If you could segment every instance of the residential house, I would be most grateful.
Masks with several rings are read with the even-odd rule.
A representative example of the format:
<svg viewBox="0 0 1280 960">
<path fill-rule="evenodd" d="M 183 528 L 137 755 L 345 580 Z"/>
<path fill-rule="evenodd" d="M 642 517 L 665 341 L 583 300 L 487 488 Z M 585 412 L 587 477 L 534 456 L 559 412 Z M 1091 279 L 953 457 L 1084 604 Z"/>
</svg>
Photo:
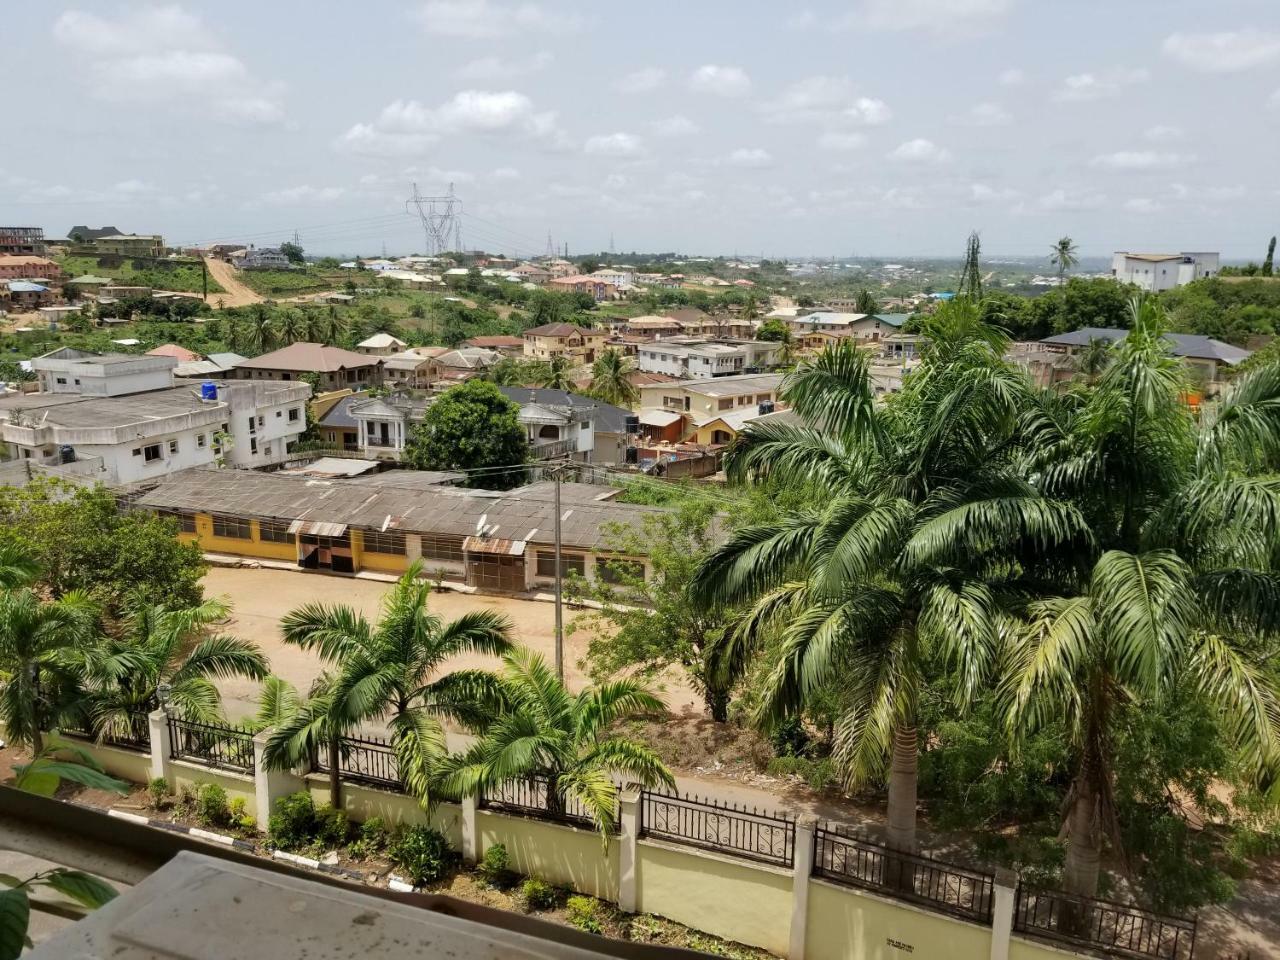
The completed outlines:
<svg viewBox="0 0 1280 960">
<path fill-rule="evenodd" d="M 1220 270 L 1220 255 L 1216 252 L 1150 253 L 1137 253 L 1118 251 L 1113 255 L 1112 276 L 1123 283 L 1133 284 L 1145 290 L 1157 292 L 1185 285 L 1195 280 L 1217 276 Z"/>
<path fill-rule="evenodd" d="M 168 343 L 156 347 L 145 352 L 145 356 L 170 357 L 176 360 L 180 364 L 198 361 L 202 359 L 201 355 L 176 344 Z"/>
<path fill-rule="evenodd" d="M 103 295 L 102 291 L 113 285 L 115 281 L 109 278 L 87 274 L 65 281 L 63 285 L 64 294 L 68 297 L 92 297 L 96 298 Z"/>
<path fill-rule="evenodd" d="M 619 299 L 621 294 L 617 286 L 590 275 L 578 274 L 554 278 L 547 283 L 548 288 L 561 292 L 584 293 L 590 296 L 597 302 Z"/>
<path fill-rule="evenodd" d="M 159 235 L 117 234 L 98 237 L 91 242 L 95 250 L 100 254 L 127 257 L 146 257 L 157 258 L 163 255 L 165 248 L 163 237 Z"/>
<path fill-rule="evenodd" d="M 473 347 L 461 347 L 457 349 L 445 351 L 433 359 L 433 390 L 439 391 L 482 374 L 502 358 L 498 351 Z"/>
<path fill-rule="evenodd" d="M 12 280 L 7 282 L 8 300 L 11 308 L 18 311 L 28 311 L 35 310 L 42 306 L 52 305 L 58 298 L 56 292 L 45 286 L 29 280 Z"/>
<path fill-rule="evenodd" d="M 1167 333 L 1163 337 L 1169 345 L 1171 354 L 1180 358 L 1197 379 L 1206 384 L 1216 384 L 1223 380 L 1230 369 L 1241 363 L 1251 355 L 1251 351 L 1202 335 Z M 1049 353 L 1076 356 L 1093 341 L 1116 342 L 1127 337 L 1128 331 L 1123 329 L 1090 327 L 1044 339 L 1040 342 Z"/>
<path fill-rule="evenodd" d="M 627 320 L 624 329 L 628 334 L 648 340 L 659 340 L 669 337 L 682 335 L 686 332 L 682 323 L 678 320 L 671 317 L 652 315 L 644 315 Z"/>
<path fill-rule="evenodd" d="M 174 369 L 173 373 L 176 378 L 216 378 L 229 377 L 234 366 L 248 359 L 241 355 L 231 352 L 215 352 L 202 359 L 191 361 L 180 362 Z"/>
<path fill-rule="evenodd" d="M 114 284 L 101 287 L 100 296 L 113 301 L 132 298 L 149 297 L 153 296 L 153 289 L 145 286 Z"/>
<path fill-rule="evenodd" d="M 557 357 L 563 357 L 575 363 L 592 363 L 606 345 L 608 335 L 606 331 L 581 327 L 574 324 L 559 322 L 524 330 L 524 356 L 531 359 L 548 361 Z"/>
<path fill-rule="evenodd" d="M 43 257 L 46 253 L 46 244 L 42 227 L 0 227 L 0 255 L 34 256 Z"/>
<path fill-rule="evenodd" d="M 540 261 L 540 265 L 547 271 L 551 279 L 561 278 L 571 276 L 577 274 L 577 269 L 576 265 L 566 259 L 553 258 L 546 260 Z"/>
<path fill-rule="evenodd" d="M 356 345 L 356 352 L 370 356 L 386 357 L 404 350 L 408 346 L 406 342 L 394 336 L 384 332 L 379 332 L 367 338 Z"/>
<path fill-rule="evenodd" d="M 713 423 L 726 415 L 740 411 L 767 413 L 779 408 L 782 374 L 757 374 L 709 379 L 692 379 L 639 386 L 641 396 L 639 418 L 642 431 L 659 439 L 669 439 L 679 430 L 678 439 L 706 435 L 705 443 L 729 442 L 715 432 L 736 435 L 736 426 Z M 670 417 L 656 414 L 674 414 L 681 416 L 680 424 Z"/>
<path fill-rule="evenodd" d="M 56 262 L 40 256 L 18 255 L 0 255 L 0 281 L 27 279 L 36 279 L 48 281 L 59 281 L 63 275 L 62 269 Z"/>
<path fill-rule="evenodd" d="M 551 273 L 545 268 L 532 264 L 524 263 L 510 270 L 508 274 L 522 282 L 526 282 L 541 286 L 547 283 L 551 278 Z"/>
<path fill-rule="evenodd" d="M 52 464 L 98 460 L 95 477 L 111 484 L 132 482 L 198 466 L 228 465 L 250 468 L 278 464 L 287 458 L 288 446 L 305 430 L 305 405 L 311 391 L 307 384 L 214 382 L 174 384 L 172 372 L 177 362 L 171 357 L 90 353 L 64 348 L 31 361 L 41 387 L 38 393 L 0 397 L 0 433 L 10 457 Z"/>
<path fill-rule="evenodd" d="M 295 381 L 305 374 L 318 374 L 320 390 L 328 390 L 346 387 L 361 389 L 380 383 L 380 359 L 346 350 L 317 343 L 299 342 L 240 363 L 232 370 L 236 379 Z"/>
<path fill-rule="evenodd" d="M 642 372 L 660 373 L 683 378 L 707 379 L 761 371 L 775 365 L 781 349 L 781 344 L 769 341 L 745 340 L 720 340 L 679 337 L 643 345 L 637 351 L 637 366 Z"/>
<path fill-rule="evenodd" d="M 602 464 L 623 464 L 627 462 L 627 448 L 633 445 L 639 429 L 639 418 L 631 411 L 574 392 L 545 388 L 500 386 L 499 391 L 521 406 L 521 421 L 528 429 L 530 443 L 536 446 L 559 443 L 564 448 L 562 454 L 586 462 Z M 551 447 L 542 446 L 545 454 Z M 589 424 L 584 431 L 582 423 Z"/>
<path fill-rule="evenodd" d="M 631 267 L 606 267 L 593 271 L 590 276 L 610 284 L 620 290 L 626 290 L 634 286 L 635 269 Z"/>
<path fill-rule="evenodd" d="M 462 342 L 461 347 L 479 348 L 496 351 L 504 356 L 522 356 L 525 342 L 522 337 L 498 335 L 475 336 Z"/>
<path fill-rule="evenodd" d="M 367 459 L 400 460 L 413 428 L 420 422 L 431 400 L 424 395 L 403 391 L 395 391 L 385 396 L 372 398 L 356 396 L 345 406 L 345 415 L 355 422 L 357 434 L 356 447 Z"/>
<path fill-rule="evenodd" d="M 333 402 L 322 406 L 313 402 L 312 413 L 321 441 L 328 445 L 350 452 L 358 452 L 360 448 L 359 424 L 352 416 L 350 410 L 351 404 L 361 399 L 361 395 L 342 390 L 342 395 L 334 397 Z"/>
<path fill-rule="evenodd" d="M 382 371 L 383 383 L 390 388 L 422 390 L 429 389 L 437 376 L 437 369 L 434 362 L 437 357 L 449 352 L 446 347 L 416 347 L 382 358 Z"/>
<path fill-rule="evenodd" d="M 283 252 L 277 248 L 255 248 L 247 251 L 245 255 L 239 260 L 239 268 L 243 270 L 291 270 L 294 265 Z"/>
<path fill-rule="evenodd" d="M 119 229 L 113 226 L 107 226 L 99 228 L 91 228 L 86 225 L 79 225 L 71 227 L 66 236 L 67 240 L 80 244 L 91 244 L 97 240 L 107 237 L 121 235 Z"/>
</svg>

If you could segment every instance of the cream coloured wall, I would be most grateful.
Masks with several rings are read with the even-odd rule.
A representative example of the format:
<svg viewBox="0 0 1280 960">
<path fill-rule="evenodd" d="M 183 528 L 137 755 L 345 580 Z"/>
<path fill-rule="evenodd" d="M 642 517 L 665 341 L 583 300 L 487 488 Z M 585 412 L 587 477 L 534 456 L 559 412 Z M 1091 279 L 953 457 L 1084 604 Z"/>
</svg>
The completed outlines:
<svg viewBox="0 0 1280 960">
<path fill-rule="evenodd" d="M 758 946 L 780 955 L 788 951 L 792 908 L 792 871 L 749 862 L 659 842 L 643 840 L 637 844 L 637 906 L 640 911 L 653 913 L 727 939 Z"/>
<path fill-rule="evenodd" d="M 247 808 L 252 812 L 256 801 L 255 783 L 252 776 L 238 774 L 233 772 L 214 770 L 202 765 L 180 760 L 173 760 L 171 764 L 171 788 L 176 794 L 185 787 L 194 791 L 203 783 L 215 783 L 221 785 L 226 792 L 229 800 L 238 797 L 245 799 Z"/>
<path fill-rule="evenodd" d="M 453 850 L 462 850 L 461 808 L 453 803 L 440 803 L 429 814 L 412 798 L 406 795 L 345 782 L 341 789 L 342 805 L 353 821 L 361 823 L 372 817 L 382 818 L 387 826 L 423 824 L 433 826 L 445 836 Z M 306 787 L 317 805 L 327 805 L 330 800 L 328 775 L 310 774 L 306 778 Z"/>
<path fill-rule="evenodd" d="M 603 899 L 616 900 L 618 895 L 619 857 L 618 839 L 611 837 L 605 845 L 598 832 L 567 826 L 480 810 L 476 814 L 478 837 L 477 856 L 481 856 L 488 847 L 500 842 L 506 847 L 513 870 L 528 875 L 535 875 L 554 883 Z"/>
<path fill-rule="evenodd" d="M 60 734 L 64 739 L 91 753 L 108 774 L 126 781 L 136 783 L 147 783 L 150 778 L 150 755 L 98 744 L 75 737 Z"/>
<path fill-rule="evenodd" d="M 1010 939 L 1009 960 L 1077 960 L 1086 954 L 1056 948 L 1030 940 L 1022 939 L 1016 935 Z"/>
</svg>

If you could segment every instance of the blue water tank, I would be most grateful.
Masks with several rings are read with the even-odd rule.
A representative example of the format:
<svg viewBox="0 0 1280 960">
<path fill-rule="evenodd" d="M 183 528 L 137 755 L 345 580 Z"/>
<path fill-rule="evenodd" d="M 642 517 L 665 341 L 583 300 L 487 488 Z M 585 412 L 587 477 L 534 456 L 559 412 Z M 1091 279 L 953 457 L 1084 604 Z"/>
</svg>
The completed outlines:
<svg viewBox="0 0 1280 960">
<path fill-rule="evenodd" d="M 215 401 L 218 399 L 217 394 L 217 384 L 212 381 L 204 381 L 201 385 L 201 399 L 204 401 Z"/>
</svg>

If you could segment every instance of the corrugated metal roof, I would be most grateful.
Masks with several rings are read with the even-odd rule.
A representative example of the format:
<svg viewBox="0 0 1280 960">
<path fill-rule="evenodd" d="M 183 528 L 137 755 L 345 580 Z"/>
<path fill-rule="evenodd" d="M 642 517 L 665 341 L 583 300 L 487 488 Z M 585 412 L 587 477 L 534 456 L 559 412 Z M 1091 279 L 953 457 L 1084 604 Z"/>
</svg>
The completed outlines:
<svg viewBox="0 0 1280 960">
<path fill-rule="evenodd" d="M 471 553 L 516 556 L 523 556 L 527 545 L 523 540 L 510 540 L 473 536 L 469 536 L 464 539 L 463 546 L 464 551 Z"/>
</svg>

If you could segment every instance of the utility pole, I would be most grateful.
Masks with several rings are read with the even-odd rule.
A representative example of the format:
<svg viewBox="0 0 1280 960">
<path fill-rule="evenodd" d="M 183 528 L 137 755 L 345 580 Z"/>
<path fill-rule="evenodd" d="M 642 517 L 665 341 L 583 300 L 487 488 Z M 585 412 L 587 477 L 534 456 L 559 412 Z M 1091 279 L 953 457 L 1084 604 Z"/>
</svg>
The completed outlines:
<svg viewBox="0 0 1280 960">
<path fill-rule="evenodd" d="M 558 464 L 550 468 L 554 479 L 554 506 L 555 584 L 555 659 L 556 674 L 562 685 L 565 678 L 563 656 L 563 620 L 562 607 L 563 585 L 562 556 L 562 528 L 561 485 L 563 465 Z"/>
</svg>

